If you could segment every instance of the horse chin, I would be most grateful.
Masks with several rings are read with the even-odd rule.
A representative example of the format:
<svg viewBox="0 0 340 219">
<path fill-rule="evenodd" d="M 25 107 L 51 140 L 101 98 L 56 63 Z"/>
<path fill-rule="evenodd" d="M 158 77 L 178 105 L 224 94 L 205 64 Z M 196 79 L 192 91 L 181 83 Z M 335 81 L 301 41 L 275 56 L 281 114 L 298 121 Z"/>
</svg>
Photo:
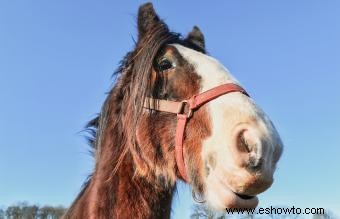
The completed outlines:
<svg viewBox="0 0 340 219">
<path fill-rule="evenodd" d="M 221 212 L 226 211 L 226 209 L 241 209 L 248 208 L 246 209 L 256 208 L 258 204 L 258 200 L 257 196 L 250 196 L 245 194 L 237 193 L 224 181 L 215 176 L 215 177 L 209 175 L 206 182 L 205 196 L 206 200 L 208 206 L 214 210 Z"/>
</svg>

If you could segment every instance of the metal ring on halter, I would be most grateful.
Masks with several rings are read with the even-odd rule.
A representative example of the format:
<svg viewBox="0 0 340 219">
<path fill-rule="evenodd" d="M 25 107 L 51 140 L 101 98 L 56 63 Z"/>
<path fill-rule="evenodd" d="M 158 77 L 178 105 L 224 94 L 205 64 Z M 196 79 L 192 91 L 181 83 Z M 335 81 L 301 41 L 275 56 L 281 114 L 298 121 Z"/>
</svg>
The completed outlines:
<svg viewBox="0 0 340 219">
<path fill-rule="evenodd" d="M 204 203 L 207 201 L 203 198 L 204 199 L 199 199 L 194 190 L 192 190 L 192 196 L 195 202 L 196 202 L 200 204 Z M 199 196 L 201 196 L 200 194 Z"/>
<path fill-rule="evenodd" d="M 177 115 L 186 115 L 187 118 L 189 118 L 193 115 L 193 111 L 190 107 L 190 104 L 188 100 L 185 100 L 181 101 L 179 106 Z M 188 105 L 188 109 L 189 108 L 187 113 L 185 113 L 186 105 Z"/>
</svg>

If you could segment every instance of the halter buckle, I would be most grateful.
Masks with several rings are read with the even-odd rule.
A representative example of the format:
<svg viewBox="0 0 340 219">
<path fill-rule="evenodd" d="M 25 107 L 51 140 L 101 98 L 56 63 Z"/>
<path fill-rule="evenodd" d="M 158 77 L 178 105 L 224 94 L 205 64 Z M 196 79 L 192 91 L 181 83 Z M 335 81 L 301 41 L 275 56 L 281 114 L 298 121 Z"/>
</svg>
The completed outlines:
<svg viewBox="0 0 340 219">
<path fill-rule="evenodd" d="M 190 104 L 188 100 L 184 100 L 180 102 L 178 110 L 177 115 L 183 115 L 187 117 L 187 118 L 191 118 L 193 114 L 193 110 L 190 108 Z M 187 113 L 186 111 L 185 113 L 186 109 L 188 109 Z"/>
</svg>

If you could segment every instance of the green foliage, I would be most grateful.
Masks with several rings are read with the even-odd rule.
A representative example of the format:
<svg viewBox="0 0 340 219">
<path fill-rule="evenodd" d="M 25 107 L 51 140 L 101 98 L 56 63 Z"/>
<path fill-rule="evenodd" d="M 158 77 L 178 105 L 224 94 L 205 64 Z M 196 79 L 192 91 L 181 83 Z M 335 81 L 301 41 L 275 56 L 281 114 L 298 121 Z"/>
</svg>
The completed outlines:
<svg viewBox="0 0 340 219">
<path fill-rule="evenodd" d="M 191 215 L 191 219 L 225 219 L 228 218 L 224 215 L 219 215 L 216 213 L 212 211 L 207 207 L 204 205 L 194 205 L 193 208 L 193 213 Z"/>
<path fill-rule="evenodd" d="M 25 202 L 23 202 L 7 207 L 7 209 L 0 209 L 0 219 L 58 219 L 62 217 L 66 210 L 67 209 L 61 206 L 51 206 L 47 205 L 40 207 L 37 205 L 30 205 Z"/>
</svg>

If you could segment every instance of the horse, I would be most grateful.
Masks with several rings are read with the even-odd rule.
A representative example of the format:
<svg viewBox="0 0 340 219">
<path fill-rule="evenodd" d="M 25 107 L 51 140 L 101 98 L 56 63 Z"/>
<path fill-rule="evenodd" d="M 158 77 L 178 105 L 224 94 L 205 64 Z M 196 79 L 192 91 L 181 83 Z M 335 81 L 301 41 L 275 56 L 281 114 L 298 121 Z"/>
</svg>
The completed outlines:
<svg viewBox="0 0 340 219">
<path fill-rule="evenodd" d="M 167 25 L 156 13 L 151 2 L 139 6 L 137 19 L 138 37 L 134 49 L 126 54 L 115 73 L 115 83 L 109 92 L 100 112 L 96 118 L 89 122 L 88 128 L 93 134 L 92 143 L 94 150 L 95 164 L 94 171 L 84 184 L 81 191 L 64 216 L 64 218 L 170 218 L 172 198 L 176 188 L 176 181 L 181 180 L 191 185 L 194 197 L 216 211 L 223 211 L 234 208 L 255 208 L 258 204 L 257 195 L 268 189 L 273 184 L 273 175 L 282 152 L 283 144 L 277 131 L 269 118 L 255 103 L 248 93 L 223 65 L 206 52 L 204 35 L 196 25 L 186 37 L 170 31 Z"/>
</svg>

